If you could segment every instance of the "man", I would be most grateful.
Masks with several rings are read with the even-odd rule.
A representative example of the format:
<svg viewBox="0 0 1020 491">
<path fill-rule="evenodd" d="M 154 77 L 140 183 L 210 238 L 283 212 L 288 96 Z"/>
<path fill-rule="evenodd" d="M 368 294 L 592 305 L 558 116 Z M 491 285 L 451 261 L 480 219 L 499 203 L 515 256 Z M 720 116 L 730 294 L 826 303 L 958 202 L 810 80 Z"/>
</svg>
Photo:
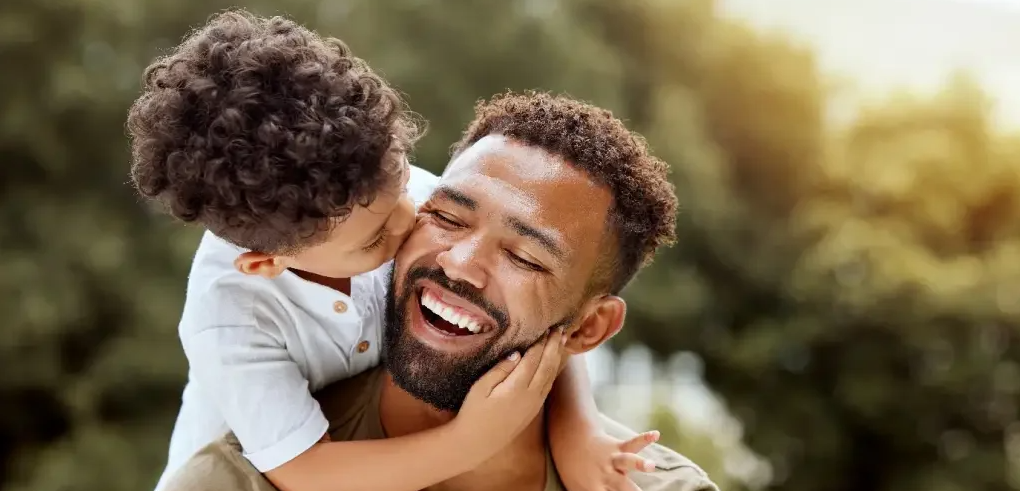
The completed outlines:
<svg viewBox="0 0 1020 491">
<path fill-rule="evenodd" d="M 317 394 L 334 440 L 368 440 L 409 435 L 438 427 L 454 417 L 475 381 L 501 361 L 538 344 L 547 352 L 585 353 L 605 342 L 622 328 L 627 305 L 617 294 L 660 247 L 674 241 L 676 198 L 666 175 L 667 165 L 650 155 L 644 141 L 606 111 L 567 98 L 531 93 L 499 96 L 479 106 L 435 192 L 419 211 L 418 223 L 396 258 L 389 294 L 385 302 L 384 367 L 332 385 Z M 503 452 L 472 471 L 433 487 L 445 490 L 557 490 L 563 488 L 548 456 L 543 414 L 538 415 Z M 167 490 L 272 490 L 272 486 L 242 457 L 235 439 L 229 436 L 203 449 L 177 473 Z M 644 490 L 716 490 L 715 486 L 694 463 L 660 446 L 649 447 L 640 454 L 656 463 L 656 471 L 631 477 Z M 607 431 L 624 437 L 632 432 L 606 420 Z M 546 339 L 561 339 L 563 344 L 546 343 Z"/>
</svg>

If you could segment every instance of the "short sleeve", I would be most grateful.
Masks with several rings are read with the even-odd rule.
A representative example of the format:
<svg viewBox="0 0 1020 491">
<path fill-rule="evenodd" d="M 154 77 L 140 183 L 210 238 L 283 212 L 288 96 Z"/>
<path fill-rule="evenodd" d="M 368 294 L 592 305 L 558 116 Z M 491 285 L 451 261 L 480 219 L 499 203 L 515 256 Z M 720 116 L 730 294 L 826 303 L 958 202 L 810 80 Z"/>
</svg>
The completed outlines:
<svg viewBox="0 0 1020 491">
<path fill-rule="evenodd" d="M 328 423 L 310 392 L 309 383 L 280 340 L 256 326 L 227 326 L 207 328 L 182 339 L 191 370 L 192 379 L 219 410 L 227 425 L 239 440 L 246 458 L 261 472 L 267 472 L 293 459 L 316 444 L 328 429 Z"/>
</svg>

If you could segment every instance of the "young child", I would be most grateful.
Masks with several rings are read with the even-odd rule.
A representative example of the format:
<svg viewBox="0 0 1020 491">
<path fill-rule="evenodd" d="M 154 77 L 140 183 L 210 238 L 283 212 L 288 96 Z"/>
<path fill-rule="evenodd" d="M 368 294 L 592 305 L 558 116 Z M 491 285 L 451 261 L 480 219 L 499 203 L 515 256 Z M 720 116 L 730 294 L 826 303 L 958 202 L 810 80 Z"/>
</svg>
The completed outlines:
<svg viewBox="0 0 1020 491">
<path fill-rule="evenodd" d="M 261 19 L 240 10 L 218 15 L 146 70 L 143 91 L 127 117 L 133 152 L 132 179 L 140 194 L 161 202 L 172 216 L 207 228 L 193 261 L 179 332 L 189 364 L 189 379 L 171 441 L 168 463 L 157 489 L 192 454 L 227 431 L 235 432 L 247 459 L 284 491 L 370 490 L 417 491 L 470 470 L 510 442 L 507 436 L 491 431 L 500 425 L 500 408 L 494 408 L 485 420 L 453 419 L 459 431 L 438 431 L 385 440 L 385 450 L 364 451 L 366 442 L 328 442 L 327 423 L 311 393 L 334 381 L 359 373 L 379 363 L 382 314 L 373 300 L 386 294 L 386 273 L 394 253 L 415 223 L 415 204 L 426 200 L 437 177 L 408 164 L 407 156 L 419 132 L 399 95 L 337 39 L 324 39 L 286 19 Z M 568 486 L 578 489 L 631 489 L 627 471 L 653 469 L 635 453 L 658 437 L 654 431 L 623 443 L 601 433 L 582 361 L 572 361 L 554 385 L 549 412 L 551 448 L 556 465 Z M 399 472 L 373 472 L 409 458 L 421 464 Z"/>
</svg>

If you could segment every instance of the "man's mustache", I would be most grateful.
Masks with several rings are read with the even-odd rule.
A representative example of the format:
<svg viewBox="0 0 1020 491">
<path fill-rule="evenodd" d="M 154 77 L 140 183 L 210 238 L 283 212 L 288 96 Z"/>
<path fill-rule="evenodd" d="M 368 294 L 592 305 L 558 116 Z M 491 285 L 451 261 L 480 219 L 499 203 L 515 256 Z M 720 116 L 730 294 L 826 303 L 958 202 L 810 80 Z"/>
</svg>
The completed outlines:
<svg viewBox="0 0 1020 491">
<path fill-rule="evenodd" d="M 423 279 L 430 280 L 483 310 L 493 318 L 499 329 L 506 330 L 509 326 L 508 315 L 502 310 L 496 307 L 486 300 L 481 291 L 465 281 L 450 279 L 441 268 L 430 268 L 422 266 L 415 266 L 406 274 L 405 285 L 408 289 L 407 294 L 411 292 L 410 288 L 416 282 Z"/>
</svg>

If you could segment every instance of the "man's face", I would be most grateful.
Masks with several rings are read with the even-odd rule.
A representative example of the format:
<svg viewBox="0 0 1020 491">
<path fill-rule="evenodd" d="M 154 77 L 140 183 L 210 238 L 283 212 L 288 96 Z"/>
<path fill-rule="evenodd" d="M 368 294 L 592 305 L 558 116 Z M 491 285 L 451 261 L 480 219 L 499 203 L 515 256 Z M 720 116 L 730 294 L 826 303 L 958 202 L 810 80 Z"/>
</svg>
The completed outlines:
<svg viewBox="0 0 1020 491">
<path fill-rule="evenodd" d="M 473 382 L 512 351 L 523 351 L 551 329 L 572 324 L 586 298 L 582 298 L 598 259 L 611 199 L 609 191 L 561 158 L 499 136 L 487 136 L 452 160 L 432 198 L 421 209 L 417 225 L 397 255 L 387 307 L 384 355 L 389 369 L 399 387 L 441 410 L 458 410 Z"/>
</svg>

